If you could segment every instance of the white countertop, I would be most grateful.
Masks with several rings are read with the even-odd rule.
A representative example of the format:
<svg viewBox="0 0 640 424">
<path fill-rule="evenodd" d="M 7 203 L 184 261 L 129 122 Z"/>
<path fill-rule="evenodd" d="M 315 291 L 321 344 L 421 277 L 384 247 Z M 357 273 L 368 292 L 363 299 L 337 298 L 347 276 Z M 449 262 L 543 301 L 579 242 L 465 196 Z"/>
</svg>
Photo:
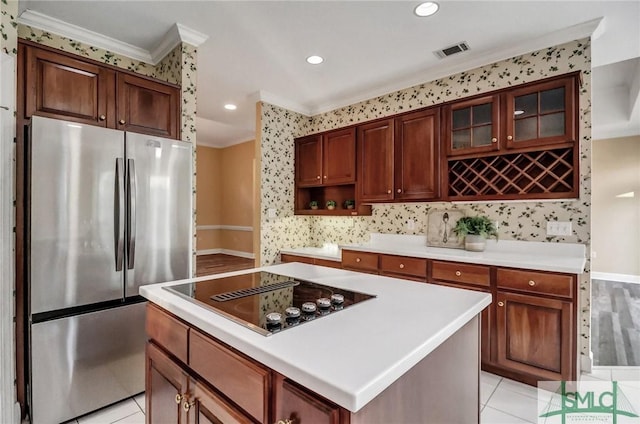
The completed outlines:
<svg viewBox="0 0 640 424">
<path fill-rule="evenodd" d="M 341 250 L 337 244 L 324 243 L 323 247 L 307 247 L 295 248 L 281 249 L 280 252 L 281 253 L 296 255 L 314 258 L 319 259 L 341 262 Z"/>
<path fill-rule="evenodd" d="M 505 240 L 497 241 L 488 239 L 486 250 L 482 252 L 472 252 L 459 249 L 428 247 L 425 236 L 379 234 L 375 233 L 370 235 L 370 241 L 366 243 L 341 245 L 341 249 L 441 260 L 507 267 L 575 274 L 583 274 L 586 263 L 586 245 L 575 243 L 536 242 Z M 297 254 L 303 256 L 319 255 L 323 252 L 330 253 L 335 257 L 341 257 L 341 250 L 335 252 L 324 248 L 315 248 L 283 249 L 282 253 Z"/>
<path fill-rule="evenodd" d="M 384 277 L 298 263 L 288 263 L 273 266 L 165 283 L 144 286 L 139 289 L 141 295 L 197 327 L 276 371 L 355 413 L 369 402 L 491 303 L 490 294 Z M 191 302 L 162 288 L 168 285 L 199 281 L 252 272 L 265 270 L 336 287 L 377 295 L 377 297 L 352 306 L 342 311 L 268 337 L 259 334 L 205 308 Z"/>
</svg>

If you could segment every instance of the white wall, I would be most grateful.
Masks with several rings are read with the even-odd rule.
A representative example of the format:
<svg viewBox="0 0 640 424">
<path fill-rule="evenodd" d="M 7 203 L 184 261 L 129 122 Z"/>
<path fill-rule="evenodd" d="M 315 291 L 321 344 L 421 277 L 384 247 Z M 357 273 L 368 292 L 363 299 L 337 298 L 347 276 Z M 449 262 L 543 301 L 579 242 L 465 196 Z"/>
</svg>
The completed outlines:
<svg viewBox="0 0 640 424">
<path fill-rule="evenodd" d="M 592 252 L 596 254 L 591 265 L 593 273 L 620 274 L 628 279 L 640 281 L 640 136 L 593 141 L 592 164 Z M 622 194 L 634 192 L 633 197 L 618 197 Z"/>
</svg>

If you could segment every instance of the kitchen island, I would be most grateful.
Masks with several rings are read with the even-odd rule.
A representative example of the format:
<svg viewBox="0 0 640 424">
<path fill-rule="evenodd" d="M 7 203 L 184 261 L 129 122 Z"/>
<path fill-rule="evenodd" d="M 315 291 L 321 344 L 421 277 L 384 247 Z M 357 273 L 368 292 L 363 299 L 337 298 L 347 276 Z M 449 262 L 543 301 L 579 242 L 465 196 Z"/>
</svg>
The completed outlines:
<svg viewBox="0 0 640 424">
<path fill-rule="evenodd" d="M 152 302 L 147 315 L 147 330 L 150 340 L 147 350 L 147 410 L 151 422 L 167 419 L 166 403 L 160 400 L 154 405 L 155 396 L 174 396 L 178 406 L 176 420 L 185 419 L 192 412 L 201 417 L 217 415 L 223 422 L 304 423 L 329 422 L 371 423 L 380 422 L 478 422 L 479 413 L 479 313 L 492 302 L 489 294 L 427 284 L 418 284 L 400 279 L 295 263 L 291 263 L 142 287 L 139 293 Z M 172 292 L 164 287 L 215 279 L 255 272 L 266 271 L 337 288 L 369 294 L 375 297 L 308 323 L 268 336 L 261 334 Z M 159 382 L 161 377 L 170 382 L 174 389 Z"/>
</svg>

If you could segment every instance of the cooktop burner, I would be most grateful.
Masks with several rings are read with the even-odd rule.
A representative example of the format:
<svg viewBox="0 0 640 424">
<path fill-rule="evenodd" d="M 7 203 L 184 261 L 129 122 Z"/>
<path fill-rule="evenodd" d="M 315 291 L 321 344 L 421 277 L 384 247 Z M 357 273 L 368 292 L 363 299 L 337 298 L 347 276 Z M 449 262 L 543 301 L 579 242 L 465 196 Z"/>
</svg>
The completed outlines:
<svg viewBox="0 0 640 424">
<path fill-rule="evenodd" d="M 256 272 L 235 276 L 164 287 L 167 290 L 186 298 L 190 301 L 204 306 L 257 332 L 266 336 L 291 328 L 340 311 L 355 304 L 375 297 L 375 296 L 319 284 L 283 275 L 266 272 Z"/>
</svg>

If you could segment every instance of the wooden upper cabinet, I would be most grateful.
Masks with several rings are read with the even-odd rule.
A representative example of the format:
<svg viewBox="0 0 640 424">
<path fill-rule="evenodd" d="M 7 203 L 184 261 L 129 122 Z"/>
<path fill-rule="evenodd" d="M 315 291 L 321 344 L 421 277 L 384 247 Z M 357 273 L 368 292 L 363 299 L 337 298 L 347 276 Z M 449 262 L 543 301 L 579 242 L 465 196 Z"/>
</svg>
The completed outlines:
<svg viewBox="0 0 640 424">
<path fill-rule="evenodd" d="M 322 184 L 322 135 L 316 134 L 297 139 L 295 142 L 295 161 L 296 181 L 299 186 L 318 186 Z"/>
<path fill-rule="evenodd" d="M 62 55 L 28 46 L 26 50 L 25 85 L 25 117 L 28 118 L 35 114 L 48 117 L 67 120 L 94 125 L 107 126 L 109 120 L 114 122 L 115 72 L 96 65 Z"/>
<path fill-rule="evenodd" d="M 505 93 L 506 113 L 505 121 L 506 141 L 507 148 L 517 148 L 571 142 L 575 142 L 576 138 L 577 109 L 578 78 L 573 76 L 527 86 L 509 91 Z"/>
<path fill-rule="evenodd" d="M 572 361 L 572 341 L 576 341 L 573 334 L 574 322 L 572 318 L 572 304 L 569 302 L 527 295 L 515 294 L 498 291 L 496 304 L 497 338 L 497 363 L 514 371 L 536 376 L 540 379 L 553 380 L 571 380 L 575 378 Z"/>
<path fill-rule="evenodd" d="M 357 130 L 357 170 L 358 174 L 357 191 L 357 201 L 361 202 L 393 200 L 394 174 L 393 164 L 394 160 L 394 119 L 389 119 L 359 126 Z"/>
<path fill-rule="evenodd" d="M 333 131 L 323 135 L 322 151 L 323 185 L 330 185 L 355 183 L 356 179 L 356 162 L 355 158 L 356 152 L 356 143 L 355 128 L 350 128 L 342 130 Z"/>
<path fill-rule="evenodd" d="M 178 89 L 158 82 L 127 74 L 118 74 L 117 129 L 171 138 L 179 138 L 178 124 L 179 120 L 178 114 L 180 94 Z"/>
<path fill-rule="evenodd" d="M 396 133 L 394 142 L 395 158 L 394 171 L 395 191 L 394 195 L 396 200 L 423 200 L 437 198 L 440 194 L 440 160 L 439 156 L 440 128 L 440 109 L 432 109 L 425 111 L 404 115 L 396 119 L 395 126 Z"/>
<path fill-rule="evenodd" d="M 445 127 L 445 135 L 444 139 L 447 155 L 452 156 L 494 151 L 499 150 L 501 145 L 500 134 L 500 95 L 492 95 L 453 103 L 444 107 Z"/>
</svg>

